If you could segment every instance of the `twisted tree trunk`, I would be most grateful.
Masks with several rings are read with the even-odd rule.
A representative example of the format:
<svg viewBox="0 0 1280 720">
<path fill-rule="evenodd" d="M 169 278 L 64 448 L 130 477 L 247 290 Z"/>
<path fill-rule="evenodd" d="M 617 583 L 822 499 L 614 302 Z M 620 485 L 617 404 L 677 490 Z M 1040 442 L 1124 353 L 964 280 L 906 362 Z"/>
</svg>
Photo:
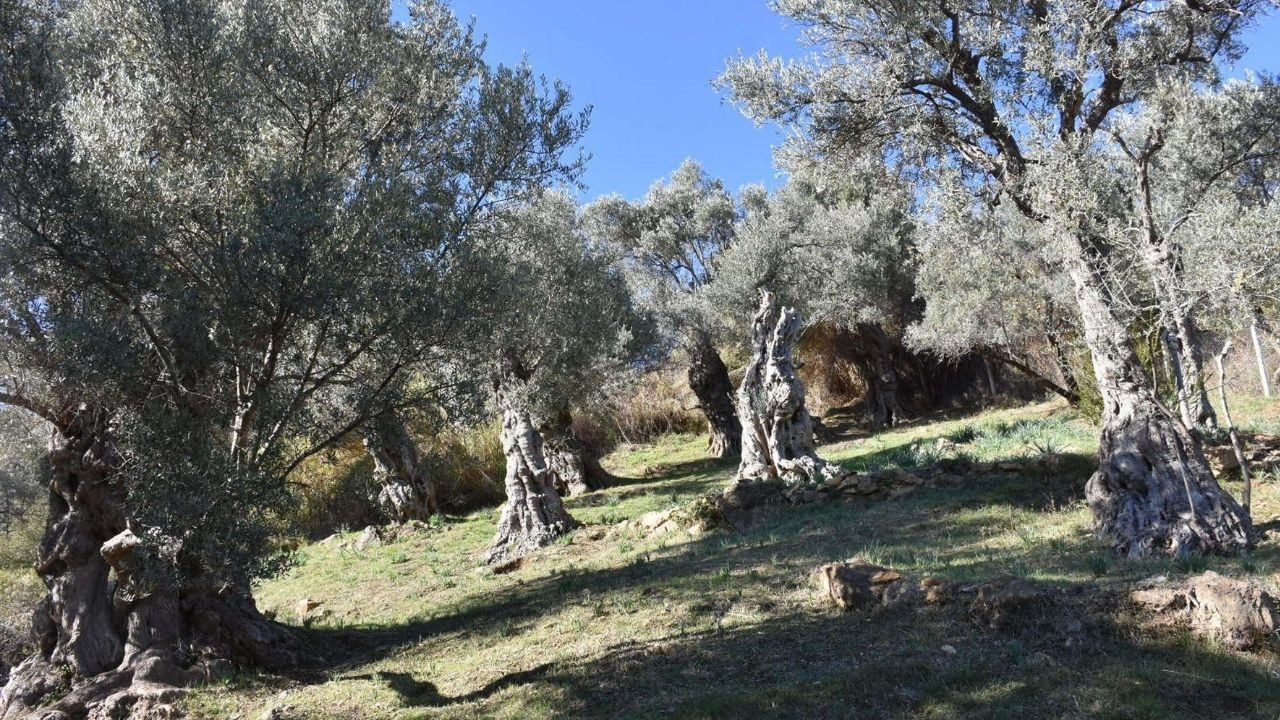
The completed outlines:
<svg viewBox="0 0 1280 720">
<path fill-rule="evenodd" d="M 771 292 L 762 293 L 760 306 L 753 322 L 752 339 L 752 358 L 738 392 L 738 410 L 745 426 L 742 444 L 742 456 L 737 477 L 741 481 L 780 479 L 789 484 L 821 483 L 840 478 L 847 474 L 840 466 L 829 463 L 818 456 L 815 447 L 813 422 L 805 406 L 805 386 L 796 373 L 792 357 L 793 348 L 802 328 L 801 318 L 794 309 L 781 307 Z"/>
<path fill-rule="evenodd" d="M 363 444 L 375 463 L 374 478 L 379 485 L 378 503 L 385 515 L 394 522 L 401 523 L 413 520 L 424 521 L 439 511 L 435 487 L 420 460 L 418 450 L 400 418 L 393 415 L 385 415 L 373 420 Z"/>
<path fill-rule="evenodd" d="M 506 461 L 505 484 L 507 499 L 499 520 L 496 538 L 486 557 L 489 563 L 501 562 L 548 545 L 579 525 L 567 512 L 554 486 L 555 476 L 548 462 L 542 437 L 520 393 L 520 379 L 508 373 L 498 384 L 497 398 L 503 419 L 501 439 Z"/>
<path fill-rule="evenodd" d="M 175 687 L 185 686 L 202 674 L 187 669 L 197 661 L 225 660 L 280 669 L 294 662 L 293 637 L 282 627 L 265 619 L 256 609 L 247 591 L 205 586 L 191 580 L 178 587 L 171 580 L 176 557 L 161 557 L 129 528 L 126 491 L 113 477 L 118 461 L 110 435 L 111 415 L 103 410 L 84 408 L 68 413 L 68 420 L 52 432 L 49 457 L 51 471 L 49 515 L 36 566 L 49 591 L 32 618 L 36 652 L 13 669 L 0 697 L 0 719 L 9 720 L 27 716 L 56 697 L 40 716 L 72 720 L 91 716 L 126 718 L 135 704 L 143 700 L 171 702 Z"/>
<path fill-rule="evenodd" d="M 549 468 L 553 475 L 553 484 L 557 492 L 563 497 L 577 496 L 594 490 L 602 489 L 608 485 L 610 475 L 601 465 L 598 458 L 586 447 L 574 432 L 572 413 L 567 409 L 563 409 L 541 424 L 539 431 L 543 441 L 544 452 Z"/>
<path fill-rule="evenodd" d="M 1218 485 L 1198 443 L 1182 423 L 1158 402 L 1132 349 L 1125 326 L 1115 312 L 1096 258 L 1097 252 L 1087 238 L 1078 238 L 1077 253 L 1069 267 L 1103 405 L 1102 427 L 1099 443 L 1099 468 L 1086 484 L 1086 497 L 1096 520 L 1099 535 L 1128 557 L 1233 552 L 1248 548 L 1252 539 L 1252 527 L 1247 513 Z"/>
<path fill-rule="evenodd" d="M 709 424 L 710 430 L 708 449 L 713 456 L 723 459 L 737 457 L 741 451 L 742 426 L 733 401 L 733 389 L 725 364 L 706 333 L 698 333 L 688 347 L 690 362 L 688 373 L 689 383 Z"/>
</svg>

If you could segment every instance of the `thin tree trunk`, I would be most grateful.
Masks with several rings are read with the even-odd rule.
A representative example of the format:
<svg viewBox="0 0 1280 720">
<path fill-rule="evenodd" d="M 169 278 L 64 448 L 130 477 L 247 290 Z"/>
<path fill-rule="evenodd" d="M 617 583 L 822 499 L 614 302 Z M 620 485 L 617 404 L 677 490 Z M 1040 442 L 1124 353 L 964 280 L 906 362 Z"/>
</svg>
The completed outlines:
<svg viewBox="0 0 1280 720">
<path fill-rule="evenodd" d="M 1046 309 L 1051 313 L 1045 333 L 1045 338 L 1053 355 L 1053 360 L 1062 379 L 1060 389 L 1066 392 L 1054 391 L 1066 398 L 1071 405 L 1078 405 L 1080 400 L 1080 390 L 1079 383 L 1072 366 L 1070 355 L 1062 340 L 1060 335 L 1065 332 L 1066 324 L 1053 313 L 1054 309 L 1051 301 L 1046 300 Z"/>
<path fill-rule="evenodd" d="M 554 477 L 553 483 L 558 493 L 563 497 L 575 496 L 606 487 L 612 477 L 601 465 L 598 458 L 588 450 L 574 432 L 572 413 L 567 409 L 563 409 L 541 425 L 539 432 L 542 437 L 548 465 Z"/>
<path fill-rule="evenodd" d="M 499 382 L 497 396 L 503 419 L 501 438 L 506 461 L 506 488 L 507 500 L 502 512 L 494 542 L 487 555 L 487 562 L 496 564 L 548 545 L 579 525 L 568 513 L 554 487 L 554 476 L 547 459 L 542 438 L 519 391 L 519 378 L 509 374 Z"/>
<path fill-rule="evenodd" d="M 395 522 L 401 523 L 413 520 L 425 521 L 439 511 L 435 487 L 420 460 L 419 452 L 400 417 L 390 414 L 374 418 L 363 442 L 375 465 L 374 476 L 380 487 L 378 498 L 379 505 L 387 517 Z"/>
<path fill-rule="evenodd" d="M 1143 241 L 1140 256 L 1150 278 L 1167 330 L 1177 342 L 1177 367 L 1181 371 L 1182 385 L 1178 387 L 1179 407 L 1186 408 L 1181 421 L 1190 428 L 1216 427 L 1217 421 L 1203 381 L 1204 360 L 1197 324 L 1183 290 L 1182 275 L 1174 249 L 1166 238 L 1158 230 L 1152 207 L 1147 154 L 1135 159 L 1139 176 L 1140 205 L 1143 224 Z"/>
<path fill-rule="evenodd" d="M 778 478 L 789 484 L 822 483 L 843 477 L 846 473 L 840 466 L 827 462 L 817 455 L 814 440 L 813 422 L 805 406 L 805 386 L 796 374 L 792 358 L 793 347 L 802 328 L 801 318 L 795 310 L 781 307 L 772 293 L 766 291 L 762 295 L 760 306 L 753 323 L 752 338 L 753 356 L 738 392 L 738 409 L 745 426 L 738 480 L 767 480 Z"/>
<path fill-rule="evenodd" d="M 1063 387 L 1025 363 L 1009 355 L 990 348 L 984 348 L 980 351 L 984 359 L 990 357 L 1019 371 L 1035 382 L 1043 388 L 1060 396 L 1067 400 L 1072 405 L 1079 404 L 1079 396 L 1076 391 Z"/>
<path fill-rule="evenodd" d="M 1164 328 L 1161 334 L 1166 349 L 1165 354 L 1171 368 L 1176 390 L 1180 416 L 1183 424 L 1190 428 L 1195 426 L 1194 419 L 1188 400 L 1189 395 L 1186 391 L 1187 386 L 1184 378 L 1180 356 L 1179 344 L 1168 329 Z"/>
<path fill-rule="evenodd" d="M 1180 354 L 1177 360 L 1177 367 L 1181 371 L 1184 385 L 1183 393 L 1186 397 L 1191 427 L 1201 427 L 1212 428 L 1217 426 L 1216 414 L 1209 400 L 1203 372 L 1204 363 L 1202 346 L 1198 328 L 1191 314 L 1187 312 L 1179 312 L 1173 320 L 1173 324 L 1176 330 Z"/>
<path fill-rule="evenodd" d="M 699 332 L 687 348 L 690 359 L 688 374 L 689 385 L 709 423 L 710 433 L 708 449 L 713 456 L 723 459 L 738 457 L 741 451 L 742 425 L 734 406 L 733 395 L 734 391 L 725 364 L 708 336 Z"/>
<path fill-rule="evenodd" d="M 1267 398 L 1272 398 L 1272 390 L 1266 362 L 1265 355 L 1259 331 L 1259 325 L 1256 312 L 1251 322 L 1250 329 L 1251 338 L 1254 351 L 1255 359 L 1264 396 Z"/>
<path fill-rule="evenodd" d="M 989 397 L 994 400 L 998 395 L 994 374 L 988 357 L 984 354 L 981 358 L 982 360 L 989 391 Z"/>
<path fill-rule="evenodd" d="M 1219 389 L 1224 417 L 1235 456 L 1239 465 L 1244 483 L 1241 503 L 1246 513 L 1251 512 L 1251 475 L 1244 449 L 1231 417 L 1226 389 L 1225 358 L 1233 344 L 1229 339 L 1224 345 L 1216 358 L 1216 363 L 1220 380 Z"/>
<path fill-rule="evenodd" d="M 1099 447 L 1099 467 L 1086 485 L 1086 498 L 1095 517 L 1099 535 L 1130 557 L 1234 552 L 1248 548 L 1252 540 L 1252 527 L 1248 514 L 1218 485 L 1196 439 L 1154 396 L 1130 343 L 1127 330 L 1114 311 L 1100 271 L 1095 267 L 1095 250 L 1087 238 L 1078 238 L 1077 254 L 1069 266 L 1102 401 L 1103 413 Z"/>
</svg>

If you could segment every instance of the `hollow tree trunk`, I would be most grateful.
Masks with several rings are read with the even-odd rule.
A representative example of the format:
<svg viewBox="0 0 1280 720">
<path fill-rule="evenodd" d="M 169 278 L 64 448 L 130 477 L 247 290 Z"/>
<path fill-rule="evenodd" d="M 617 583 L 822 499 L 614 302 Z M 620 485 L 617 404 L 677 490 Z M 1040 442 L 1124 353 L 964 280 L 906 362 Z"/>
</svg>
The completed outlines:
<svg viewBox="0 0 1280 720">
<path fill-rule="evenodd" d="M 554 475 L 547 460 L 542 439 L 526 405 L 514 386 L 519 380 L 508 375 L 498 386 L 498 403 L 502 413 L 501 441 L 506 460 L 505 484 L 507 500 L 500 517 L 496 536 L 486 560 L 494 564 L 546 546 L 579 525 L 568 513 L 554 487 Z"/>
<path fill-rule="evenodd" d="M 586 447 L 574 432 L 572 413 L 567 409 L 563 409 L 542 423 L 539 429 L 548 466 L 553 475 L 553 484 L 557 492 L 563 497 L 575 496 L 606 487 L 610 478 L 609 474 L 601 465 L 598 458 Z"/>
<path fill-rule="evenodd" d="M 816 453 L 813 422 L 805 406 L 805 386 L 796 374 L 792 357 L 793 348 L 802 328 L 801 318 L 794 309 L 781 307 L 771 292 L 762 293 L 760 306 L 754 319 L 752 333 L 752 358 L 738 392 L 738 411 L 744 425 L 741 460 L 737 480 L 767 480 L 778 478 L 789 484 L 820 483 L 843 477 L 846 473 L 841 467 L 823 460 Z"/>
<path fill-rule="evenodd" d="M 1093 261 L 1093 248 L 1082 237 L 1069 268 L 1103 405 L 1102 425 L 1099 443 L 1099 467 L 1086 485 L 1086 498 L 1095 517 L 1098 533 L 1121 553 L 1132 556 L 1233 552 L 1248 548 L 1252 539 L 1252 527 L 1247 513 L 1219 487 L 1196 439 L 1154 396 L 1130 343 L 1126 328 L 1116 314 L 1102 278 Z"/>
<path fill-rule="evenodd" d="M 247 591 L 204 588 L 192 581 L 177 589 L 170 579 L 175 558 L 160 559 L 128 528 L 127 495 L 112 473 L 117 460 L 109 434 L 110 414 L 104 411 L 82 408 L 52 434 L 50 445 L 50 511 L 36 566 L 49 591 L 32 616 L 36 652 L 12 670 L 8 683 L 0 693 L 0 719 L 26 717 L 40 707 L 41 716 L 70 720 L 89 717 L 126 717 L 136 702 L 171 702 L 175 687 L 188 684 L 200 675 L 185 669 L 197 661 L 225 660 L 282 669 L 294 661 L 292 636 L 257 612 Z"/>
<path fill-rule="evenodd" d="M 709 424 L 710 432 L 708 446 L 710 454 L 723 459 L 737 457 L 741 451 L 742 426 L 733 401 L 733 389 L 726 366 L 708 336 L 700 332 L 688 346 L 690 361 L 688 372 L 689 383 Z"/>
<path fill-rule="evenodd" d="M 439 511 L 434 484 L 421 462 L 417 447 L 400 418 L 393 415 L 386 415 L 375 419 L 368 430 L 364 442 L 365 448 L 374 461 L 374 479 L 379 485 L 378 503 L 384 514 L 392 521 L 401 523 L 413 520 L 424 521 Z"/>
</svg>

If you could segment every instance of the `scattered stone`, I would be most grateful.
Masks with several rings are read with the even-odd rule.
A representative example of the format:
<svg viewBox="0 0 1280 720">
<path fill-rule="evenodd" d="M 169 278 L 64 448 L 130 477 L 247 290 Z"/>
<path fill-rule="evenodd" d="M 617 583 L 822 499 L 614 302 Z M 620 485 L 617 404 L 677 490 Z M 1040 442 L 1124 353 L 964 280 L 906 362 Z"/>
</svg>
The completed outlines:
<svg viewBox="0 0 1280 720">
<path fill-rule="evenodd" d="M 940 650 L 945 653 L 949 655 L 955 655 L 958 653 L 957 649 L 953 646 L 949 644 L 946 644 L 941 646 Z"/>
<path fill-rule="evenodd" d="M 872 577 L 878 573 L 882 572 L 886 569 L 865 563 L 832 563 L 819 568 L 816 575 L 822 595 L 842 610 L 862 609 L 877 604 L 879 600 L 872 588 Z"/>
<path fill-rule="evenodd" d="M 853 610 L 877 607 L 892 608 L 914 604 L 921 598 L 921 589 L 895 569 L 883 567 L 855 559 L 845 562 L 832 563 L 819 567 L 814 573 L 821 595 L 842 610 Z"/>
<path fill-rule="evenodd" d="M 1023 580 L 1015 578 L 1004 578 L 983 584 L 977 588 L 977 594 L 970 610 L 972 616 L 990 629 L 999 630 L 1008 628 L 1016 619 L 1027 611 L 1039 605 L 1045 597 L 1044 593 Z"/>
<path fill-rule="evenodd" d="M 1245 650 L 1274 642 L 1280 622 L 1280 601 L 1258 582 L 1226 577 L 1212 571 L 1207 571 L 1175 587 L 1163 586 L 1140 589 L 1130 595 L 1136 603 L 1152 612 L 1172 615 L 1187 622 L 1193 633 L 1215 640 L 1232 649 Z"/>
<path fill-rule="evenodd" d="M 1280 435 L 1250 434 L 1242 438 L 1244 447 L 1244 454 L 1251 467 L 1258 471 L 1280 467 Z M 1230 473 L 1239 470 L 1239 462 L 1229 441 L 1224 437 L 1220 444 L 1206 445 L 1204 449 L 1206 456 L 1216 473 Z"/>
<path fill-rule="evenodd" d="M 322 605 L 324 601 L 320 601 L 307 598 L 303 598 L 296 603 L 295 612 L 299 618 L 303 618 Z"/>
<path fill-rule="evenodd" d="M 1163 587 L 1135 590 L 1131 596 L 1134 601 L 1143 606 L 1156 612 L 1163 612 L 1182 609 L 1186 607 L 1186 594 L 1173 588 Z"/>
<path fill-rule="evenodd" d="M 931 605 L 941 605 L 951 602 L 954 598 L 954 588 L 953 584 L 941 578 L 929 577 L 922 580 L 920 584 L 923 595 L 924 603 Z"/>
<path fill-rule="evenodd" d="M 636 522 L 639 528 L 648 532 L 652 532 L 667 524 L 671 519 L 675 509 L 663 511 L 653 511 L 645 514 L 638 518 Z"/>
</svg>

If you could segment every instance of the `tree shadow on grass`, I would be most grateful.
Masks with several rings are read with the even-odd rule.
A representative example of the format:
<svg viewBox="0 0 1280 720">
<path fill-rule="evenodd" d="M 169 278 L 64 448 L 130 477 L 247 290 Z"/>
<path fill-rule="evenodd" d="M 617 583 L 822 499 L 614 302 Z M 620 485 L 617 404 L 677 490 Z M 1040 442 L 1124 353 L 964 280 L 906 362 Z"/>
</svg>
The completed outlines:
<svg viewBox="0 0 1280 720">
<path fill-rule="evenodd" d="M 772 509 L 756 526 L 741 532 L 719 532 L 668 547 L 637 554 L 629 563 L 607 568 L 556 568 L 538 577 L 541 564 L 535 552 L 526 568 L 511 574 L 508 586 L 472 596 L 434 617 L 388 626 L 298 629 L 311 652 L 305 653 L 310 662 L 293 675 L 304 683 L 322 682 L 333 672 L 380 659 L 408 645 L 449 634 L 496 635 L 511 631 L 512 623 L 530 623 L 565 604 L 622 593 L 661 592 L 692 600 L 713 597 L 724 589 L 722 574 L 768 568 L 759 581 L 772 584 L 802 582 L 809 569 L 821 563 L 852 556 L 872 547 L 883 557 L 910 567 L 915 562 L 937 561 L 944 575 L 953 556 L 989 537 L 992 521 L 969 513 L 948 517 L 990 489 L 957 490 L 938 488 L 920 491 L 912 498 L 861 504 L 842 502 Z M 1008 556 L 990 555 L 952 567 L 956 578 L 991 577 L 1009 572 Z M 1038 563 L 1058 554 L 1085 556 L 1094 548 L 1082 538 L 1067 544 L 1033 549 Z M 588 554 L 595 551 L 585 546 L 566 550 Z"/>
<path fill-rule="evenodd" d="M 641 477 L 633 477 L 615 476 L 606 487 L 611 488 L 658 483 L 684 478 L 693 475 L 703 475 L 715 472 L 733 472 L 737 466 L 737 459 L 724 459 L 708 457 L 693 460 L 655 465 L 653 471 Z"/>
<path fill-rule="evenodd" d="M 485 715 L 513 701 L 513 693 L 555 697 L 556 717 L 567 718 L 952 718 L 1032 720 L 1038 718 L 1274 718 L 1280 711 L 1280 687 L 1255 660 L 1218 651 L 1182 635 L 1146 639 L 1106 618 L 1087 621 L 1083 634 L 1062 632 L 1034 617 L 997 632 L 970 621 L 961 606 L 866 613 L 807 612 L 786 614 L 746 625 L 686 634 L 648 643 L 623 643 L 590 656 L 543 664 L 529 670 L 502 672 L 475 690 L 447 698 L 426 678 L 403 673 L 376 673 L 408 708 L 456 706 L 458 714 Z"/>
<path fill-rule="evenodd" d="M 1000 474 L 976 478 L 961 487 L 927 488 L 897 500 L 829 503 L 770 509 L 760 524 L 739 533 L 712 533 L 699 539 L 637 552 L 631 559 L 607 568 L 566 567 L 563 554 L 542 561 L 537 553 L 502 586 L 477 592 L 433 617 L 384 626 L 300 629 L 310 662 L 290 677 L 304 685 L 362 678 L 386 683 L 408 708 L 488 708 L 517 692 L 553 692 L 562 717 L 913 717 L 924 714 L 945 718 L 1130 717 L 1193 717 L 1210 706 L 1205 693 L 1227 708 L 1213 717 L 1256 717 L 1258 709 L 1280 708 L 1280 691 L 1257 690 L 1265 674 L 1254 663 L 1230 659 L 1177 639 L 1138 643 L 1130 629 L 1100 628 L 1086 651 L 1045 648 L 1035 632 L 993 639 L 961 614 L 870 617 L 809 612 L 793 607 L 763 609 L 780 587 L 797 587 L 817 564 L 865 553 L 918 575 L 935 574 L 961 581 L 988 579 L 1031 566 L 1088 577 L 1090 558 L 1106 550 L 1084 533 L 1048 540 L 1031 536 L 1013 549 L 984 547 L 995 533 L 1011 533 L 1032 513 L 1050 511 L 1077 496 L 1084 477 L 1055 474 L 1039 479 Z M 661 642 L 620 646 L 590 656 L 547 663 L 532 669 L 493 667 L 496 678 L 476 677 L 476 687 L 446 697 L 429 677 L 400 671 L 346 675 L 418 644 L 462 636 L 510 643 L 564 605 L 598 601 L 602 598 L 671 605 L 675 612 L 701 613 L 688 626 L 722 619 L 744 608 L 765 618 L 748 626 L 692 632 L 674 624 Z M 599 551 L 593 544 L 554 549 L 578 562 Z M 961 649 L 954 657 L 937 649 L 945 644 Z M 1186 681 L 1200 695 L 1172 687 Z M 1135 673 L 1140 678 L 1135 693 L 1129 685 Z"/>
</svg>

